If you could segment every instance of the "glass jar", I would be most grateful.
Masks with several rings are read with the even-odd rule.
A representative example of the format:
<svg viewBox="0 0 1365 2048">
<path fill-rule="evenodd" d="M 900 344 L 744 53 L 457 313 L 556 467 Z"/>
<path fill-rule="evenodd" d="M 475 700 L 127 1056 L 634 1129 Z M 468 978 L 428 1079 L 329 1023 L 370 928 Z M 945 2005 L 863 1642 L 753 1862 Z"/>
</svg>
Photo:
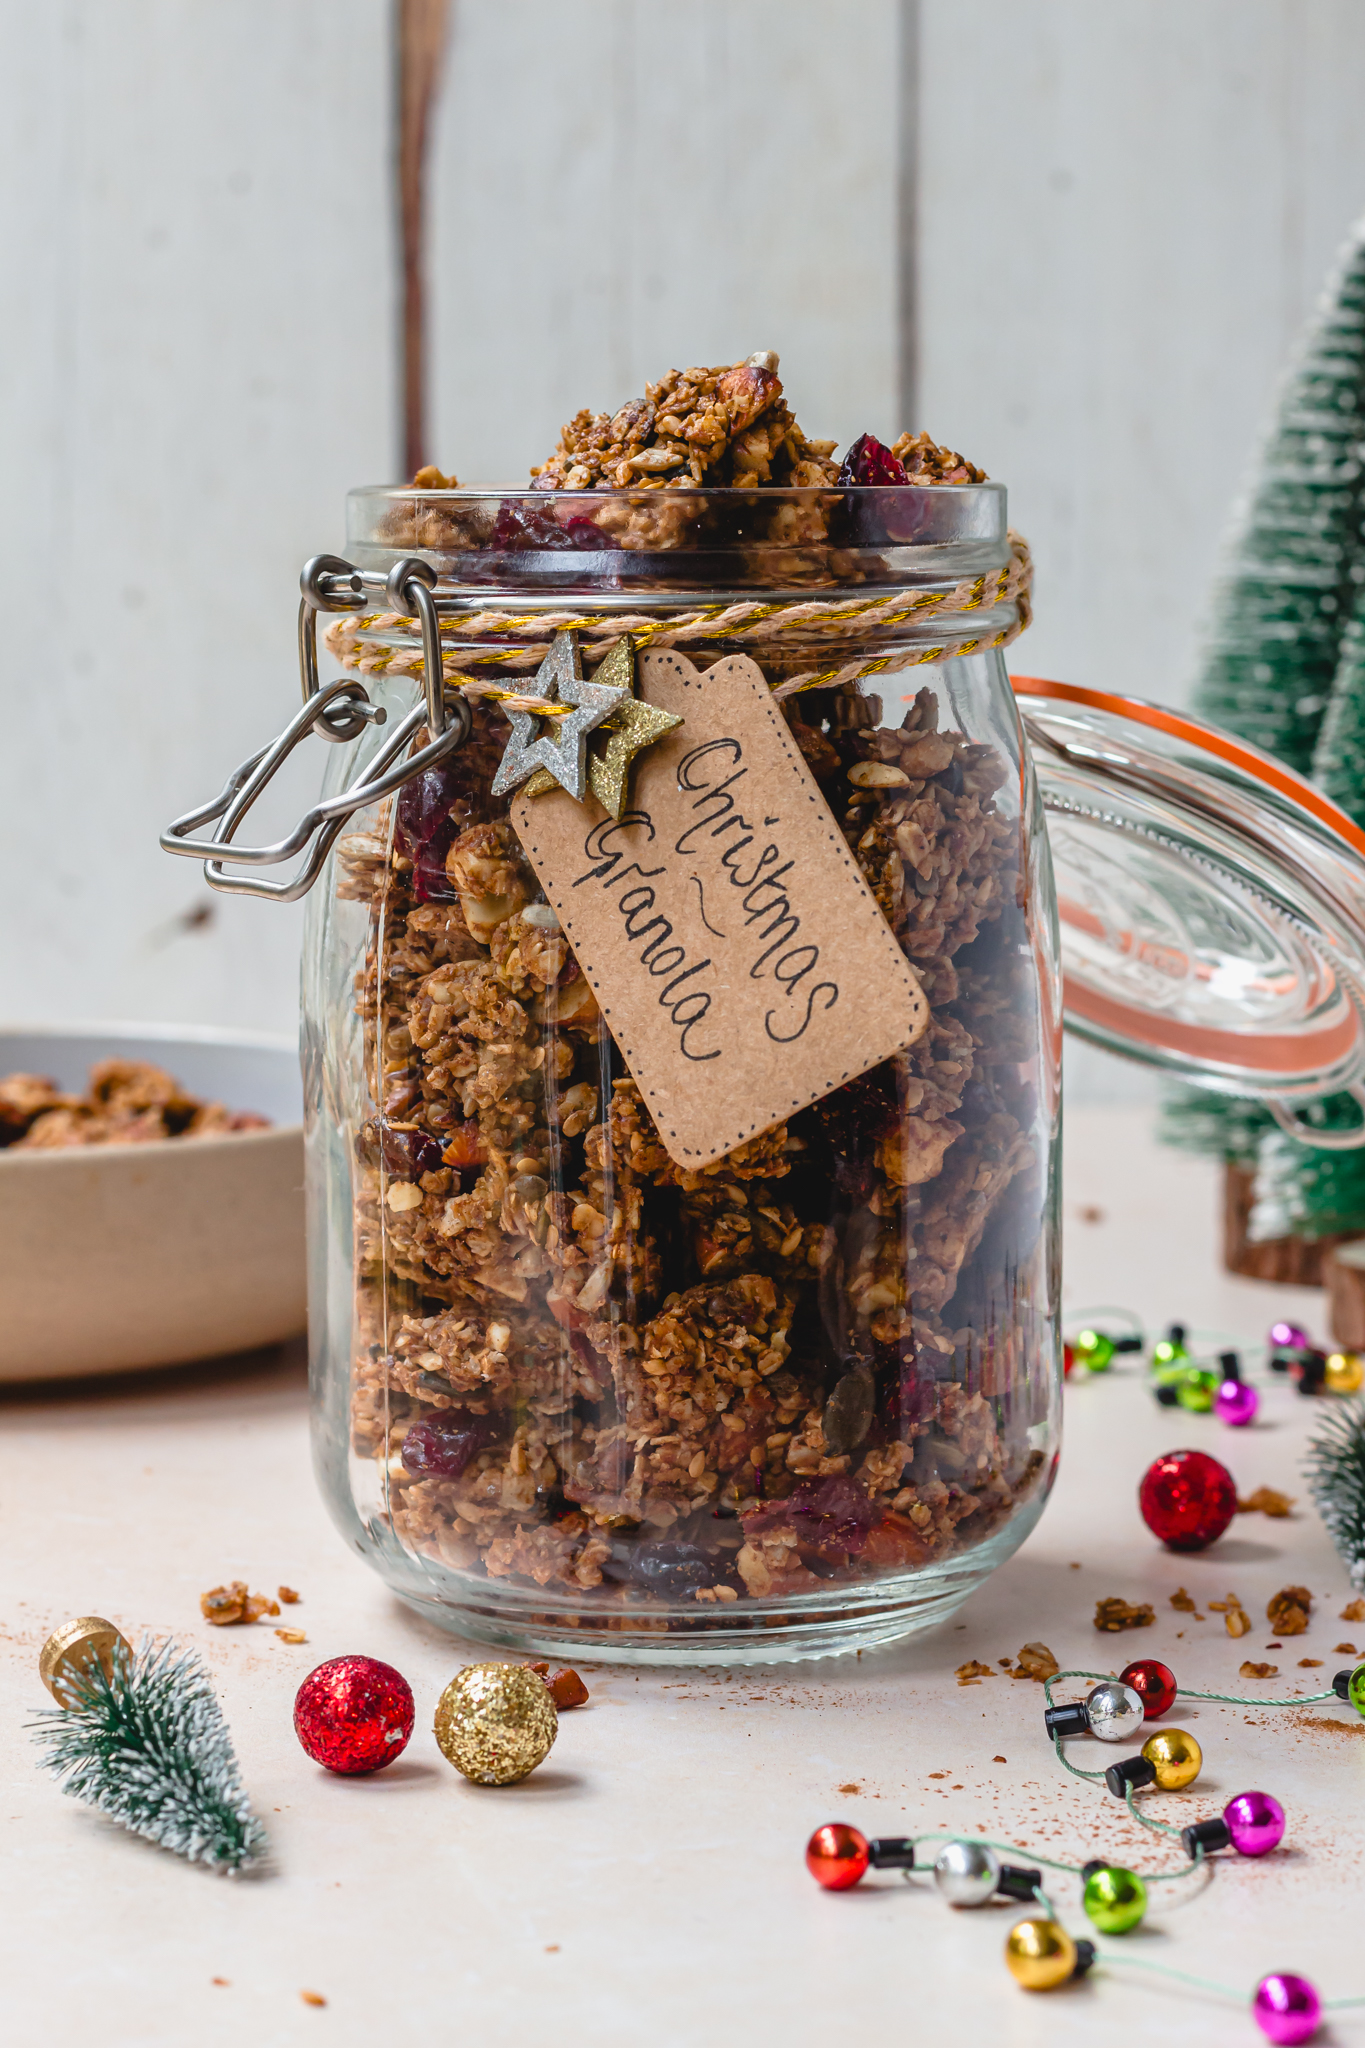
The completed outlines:
<svg viewBox="0 0 1365 2048">
<path fill-rule="evenodd" d="M 213 885 L 311 899 L 303 973 L 315 1467 L 333 1518 L 400 1597 L 462 1635 L 516 1649 L 650 1663 L 774 1661 L 886 1642 L 941 1621 L 1021 1543 L 1044 1509 L 1059 1451 L 1059 929 L 1044 805 L 1067 820 L 1068 999 L 1091 1034 L 1138 1056 L 1277 1102 L 1360 1082 L 1365 948 L 1342 905 L 1352 861 L 1339 812 L 1244 747 L 1136 702 L 1022 680 L 1020 701 L 1043 766 L 1041 793 L 1001 652 L 1027 615 L 1028 553 L 1007 530 L 1002 486 L 583 493 L 363 490 L 349 501 L 349 561 L 319 557 L 305 569 L 301 629 L 304 705 L 275 746 L 245 762 L 220 798 L 168 828 L 163 845 L 203 856 Z M 494 784 L 510 733 L 505 701 L 531 699 L 554 635 L 568 633 L 590 677 L 614 645 L 682 654 L 700 670 L 737 653 L 757 661 L 823 804 L 928 1002 L 926 1028 L 848 1079 L 696 1170 L 672 1156 Z M 334 743 L 323 800 L 279 846 L 245 849 L 235 835 L 275 767 L 311 731 Z M 323 610 L 341 676 L 319 686 L 315 634 Z M 252 871 L 307 847 L 293 883 L 259 881 Z M 1273 848 L 1296 870 L 1274 898 Z"/>
</svg>

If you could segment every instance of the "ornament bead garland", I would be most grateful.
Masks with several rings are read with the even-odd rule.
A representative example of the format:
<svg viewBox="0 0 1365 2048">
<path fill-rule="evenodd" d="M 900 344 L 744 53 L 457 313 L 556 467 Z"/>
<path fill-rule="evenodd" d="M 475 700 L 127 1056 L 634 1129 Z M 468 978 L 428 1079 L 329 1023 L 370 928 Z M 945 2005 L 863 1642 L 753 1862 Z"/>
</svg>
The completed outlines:
<svg viewBox="0 0 1365 2048">
<path fill-rule="evenodd" d="M 994 1851 L 982 1844 L 966 1841 L 954 1841 L 945 1845 L 936 1858 L 933 1867 L 934 1883 L 941 1897 L 955 1907 L 972 1908 L 983 1904 L 995 1894 L 1001 1873 L 1001 1863 Z"/>
<path fill-rule="evenodd" d="M 1174 1704 L 1178 1689 L 1174 1675 L 1165 1664 L 1156 1659 L 1141 1659 L 1129 1664 L 1120 1674 L 1120 1681 L 1137 1693 L 1142 1702 L 1146 1721 L 1163 1718 Z"/>
<path fill-rule="evenodd" d="M 405 1750 L 413 1730 L 415 1711 L 412 1690 L 399 1671 L 379 1660 L 358 1654 L 331 1659 L 316 1668 L 299 1687 L 294 1706 L 294 1728 L 301 1746 L 314 1762 L 339 1775 L 366 1775 L 387 1767 Z"/>
<path fill-rule="evenodd" d="M 1092 1924 L 1102 1933 L 1120 1935 L 1128 1932 L 1142 1921 L 1147 1907 L 1147 1889 L 1141 1878 L 1127 1868 L 1093 1860 L 1082 1868 L 1082 1907 Z"/>
<path fill-rule="evenodd" d="M 1324 1377 L 1327 1390 L 1335 1394 L 1350 1395 L 1359 1391 L 1365 1382 L 1365 1362 L 1357 1352 L 1335 1352 L 1328 1355 L 1325 1362 Z"/>
<path fill-rule="evenodd" d="M 1203 1761 L 1200 1745 L 1194 1737 L 1183 1730 L 1169 1729 L 1154 1733 L 1143 1746 L 1141 1754 L 1154 1767 L 1156 1784 L 1163 1790 L 1182 1790 L 1198 1777 Z"/>
<path fill-rule="evenodd" d="M 1311 2038 L 1321 2021 L 1322 2004 L 1316 1989 L 1309 1980 L 1297 1974 L 1276 1972 L 1262 1978 L 1253 1997 L 1253 2016 L 1262 2033 L 1280 2048 L 1295 2048 Z"/>
<path fill-rule="evenodd" d="M 817 1828 L 807 1844 L 805 1859 L 808 1870 L 822 1888 L 833 1891 L 848 1889 L 859 1883 L 869 1867 L 869 1843 L 859 1830 L 843 1823 L 830 1823 Z"/>
<path fill-rule="evenodd" d="M 1062 1736 L 1089 1733 L 1106 1742 L 1127 1740 L 1142 1724 L 1145 1713 L 1143 1697 L 1135 1688 L 1121 1680 L 1105 1680 L 1094 1687 L 1084 1702 L 1045 1710 L 1045 1723 L 1049 1735 Z"/>
<path fill-rule="evenodd" d="M 1076 1973 L 1079 1959 L 1078 1946 L 1055 1919 L 1036 1914 L 1021 1920 L 1011 1929 L 1005 1944 L 1005 1961 L 1012 1975 L 1026 1989 L 1038 1991 L 1051 1990 L 1071 1980 Z"/>
</svg>

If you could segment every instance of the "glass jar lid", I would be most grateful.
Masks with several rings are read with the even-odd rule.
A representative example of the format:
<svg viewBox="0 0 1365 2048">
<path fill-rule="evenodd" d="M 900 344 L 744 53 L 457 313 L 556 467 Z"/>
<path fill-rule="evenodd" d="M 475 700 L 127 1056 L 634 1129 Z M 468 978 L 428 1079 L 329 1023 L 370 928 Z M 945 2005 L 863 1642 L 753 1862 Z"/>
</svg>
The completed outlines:
<svg viewBox="0 0 1365 2048">
<path fill-rule="evenodd" d="M 1346 1091 L 1365 1104 L 1365 834 L 1312 784 L 1253 747 L 1190 716 L 1138 699 L 1017 674 L 1012 679 L 1047 815 L 1058 892 L 1066 1026 L 1078 1036 L 1213 1090 L 1260 1099 L 1294 1135 L 1318 1145 L 1365 1143 L 1365 1125 L 1334 1134 L 1300 1125 L 1295 1106 Z"/>
</svg>

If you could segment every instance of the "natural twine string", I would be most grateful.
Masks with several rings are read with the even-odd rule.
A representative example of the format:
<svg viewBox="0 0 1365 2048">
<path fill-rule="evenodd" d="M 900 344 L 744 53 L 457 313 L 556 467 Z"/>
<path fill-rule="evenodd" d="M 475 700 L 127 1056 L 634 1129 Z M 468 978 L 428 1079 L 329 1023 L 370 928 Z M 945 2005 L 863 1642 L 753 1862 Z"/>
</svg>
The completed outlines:
<svg viewBox="0 0 1365 2048">
<path fill-rule="evenodd" d="M 454 653 L 473 654 L 479 665 L 527 674 L 539 665 L 539 646 L 563 629 L 578 631 L 591 644 L 629 634 L 639 649 L 701 647 L 716 640 L 769 655 L 800 639 L 845 637 L 1013 604 L 1017 614 L 1010 624 L 994 633 L 895 650 L 880 656 L 798 673 L 773 687 L 776 700 L 805 690 L 831 687 L 1011 644 L 1031 621 L 1032 558 L 1025 539 L 1009 531 L 1010 561 L 1006 566 L 939 591 L 880 598 L 805 601 L 796 605 L 750 602 L 696 607 L 675 613 L 606 614 L 599 610 L 516 612 L 488 609 L 442 620 L 442 640 L 453 643 L 449 657 L 443 652 L 444 679 L 469 695 L 506 696 L 499 686 L 455 667 Z M 344 668 L 359 673 L 423 676 L 420 645 L 377 646 L 365 636 L 384 632 L 416 637 L 415 621 L 394 612 L 340 618 L 327 631 L 325 644 Z M 529 645 L 471 650 L 468 643 L 510 637 Z"/>
</svg>

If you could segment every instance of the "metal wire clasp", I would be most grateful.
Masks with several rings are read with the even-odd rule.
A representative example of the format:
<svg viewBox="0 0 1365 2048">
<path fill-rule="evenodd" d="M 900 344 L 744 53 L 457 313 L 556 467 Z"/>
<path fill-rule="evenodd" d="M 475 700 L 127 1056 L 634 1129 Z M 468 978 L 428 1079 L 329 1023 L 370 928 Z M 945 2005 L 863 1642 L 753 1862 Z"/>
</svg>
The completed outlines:
<svg viewBox="0 0 1365 2048">
<path fill-rule="evenodd" d="M 361 609 L 367 588 L 380 581 L 337 556 L 313 557 L 302 570 L 298 634 L 302 706 L 277 738 L 238 765 L 217 797 L 172 822 L 159 836 L 164 851 L 203 861 L 206 882 L 216 890 L 285 902 L 297 900 L 311 888 L 348 819 L 358 810 L 382 799 L 453 752 L 467 738 L 472 719 L 464 696 L 445 697 L 437 609 L 432 593 L 437 573 L 416 556 L 402 559 L 382 582 L 389 606 L 421 620 L 424 662 L 424 702 L 407 715 L 368 764 L 361 779 L 339 795 L 315 804 L 287 837 L 269 846 L 239 846 L 233 842 L 241 823 L 290 754 L 311 733 L 335 743 L 356 739 L 368 724 L 385 725 L 388 713 L 371 702 L 363 682 L 343 676 L 324 686 L 318 681 L 317 618 L 319 612 Z M 224 861 L 246 868 L 281 864 L 308 848 L 304 863 L 287 882 L 225 872 Z M 432 736 L 427 744 L 409 757 L 407 747 L 424 725 Z M 198 828 L 222 819 L 218 838 L 194 838 Z"/>
</svg>

